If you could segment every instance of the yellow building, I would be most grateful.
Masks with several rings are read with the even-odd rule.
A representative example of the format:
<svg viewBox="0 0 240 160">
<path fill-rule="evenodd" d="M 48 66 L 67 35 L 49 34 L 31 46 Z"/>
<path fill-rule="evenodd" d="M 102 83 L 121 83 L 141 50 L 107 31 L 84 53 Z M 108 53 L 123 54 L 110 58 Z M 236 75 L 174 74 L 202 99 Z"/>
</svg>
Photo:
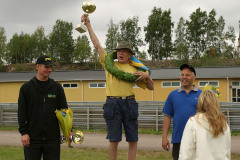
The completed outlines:
<svg viewBox="0 0 240 160">
<path fill-rule="evenodd" d="M 83 71 L 60 71 L 52 72 L 51 76 L 54 80 L 59 82 L 64 88 L 66 96 L 68 102 L 82 102 L 101 101 L 105 101 L 106 98 L 105 93 L 106 80 L 104 71 L 90 71 L 85 70 Z M 194 83 L 198 88 L 203 89 L 206 84 L 209 83 L 214 86 L 219 87 L 221 94 L 220 101 L 225 102 L 240 102 L 240 67 L 211 67 L 209 68 L 196 68 L 197 79 Z M 142 89 L 134 86 L 134 89 L 137 101 L 165 101 L 168 95 L 171 91 L 176 89 L 180 87 L 180 83 L 179 79 L 180 75 L 180 71 L 179 68 L 173 68 L 169 69 L 153 69 L 151 77 L 154 82 L 154 90 L 152 91 Z M 17 103 L 18 99 L 19 90 L 22 84 L 26 82 L 36 75 L 36 72 L 0 72 L 0 103 Z"/>
</svg>

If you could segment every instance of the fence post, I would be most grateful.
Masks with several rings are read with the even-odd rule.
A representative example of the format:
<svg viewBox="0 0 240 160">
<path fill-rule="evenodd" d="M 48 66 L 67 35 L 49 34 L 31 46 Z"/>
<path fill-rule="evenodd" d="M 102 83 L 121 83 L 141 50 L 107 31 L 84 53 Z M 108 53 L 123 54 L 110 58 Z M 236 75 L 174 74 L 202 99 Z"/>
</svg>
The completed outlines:
<svg viewBox="0 0 240 160">
<path fill-rule="evenodd" d="M 0 104 L 0 126 L 3 126 L 3 108 Z"/>
<path fill-rule="evenodd" d="M 227 107 L 227 120 L 229 127 L 230 129 L 231 127 L 230 118 L 229 113 L 229 109 Z"/>
<path fill-rule="evenodd" d="M 158 133 L 158 105 L 156 105 L 156 130 Z"/>
<path fill-rule="evenodd" d="M 90 117 L 89 113 L 90 113 L 89 111 L 89 107 L 87 107 L 87 129 L 88 131 L 90 127 L 88 126 L 90 126 L 89 121 L 90 123 L 89 119 Z"/>
</svg>

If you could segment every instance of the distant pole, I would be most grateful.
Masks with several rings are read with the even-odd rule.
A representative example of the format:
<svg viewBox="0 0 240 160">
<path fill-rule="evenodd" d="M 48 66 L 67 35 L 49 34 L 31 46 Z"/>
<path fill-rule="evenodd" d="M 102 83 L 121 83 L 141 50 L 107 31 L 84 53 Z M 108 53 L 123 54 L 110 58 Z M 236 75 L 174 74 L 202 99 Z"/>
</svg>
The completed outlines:
<svg viewBox="0 0 240 160">
<path fill-rule="evenodd" d="M 152 63 L 153 61 L 153 37 L 152 39 Z"/>
<path fill-rule="evenodd" d="M 239 21 L 239 32 L 238 45 L 238 51 L 240 48 L 240 19 Z"/>
</svg>

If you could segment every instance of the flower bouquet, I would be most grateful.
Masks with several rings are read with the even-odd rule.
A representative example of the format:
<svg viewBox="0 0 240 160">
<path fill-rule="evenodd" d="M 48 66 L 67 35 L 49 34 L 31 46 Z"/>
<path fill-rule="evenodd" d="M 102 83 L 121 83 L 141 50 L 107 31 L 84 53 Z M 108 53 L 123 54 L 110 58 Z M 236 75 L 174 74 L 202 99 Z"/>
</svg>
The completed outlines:
<svg viewBox="0 0 240 160">
<path fill-rule="evenodd" d="M 220 91 L 218 87 L 211 86 L 209 83 L 205 85 L 204 90 L 210 90 L 214 91 L 217 97 L 220 98 L 220 97 L 222 94 L 221 95 Z"/>
<path fill-rule="evenodd" d="M 72 128 L 73 114 L 72 110 L 68 107 L 68 109 L 64 109 L 58 110 L 55 111 L 57 117 L 61 128 L 61 130 L 66 141 L 67 146 L 69 147 L 70 143 L 70 140 L 68 138 Z"/>
</svg>

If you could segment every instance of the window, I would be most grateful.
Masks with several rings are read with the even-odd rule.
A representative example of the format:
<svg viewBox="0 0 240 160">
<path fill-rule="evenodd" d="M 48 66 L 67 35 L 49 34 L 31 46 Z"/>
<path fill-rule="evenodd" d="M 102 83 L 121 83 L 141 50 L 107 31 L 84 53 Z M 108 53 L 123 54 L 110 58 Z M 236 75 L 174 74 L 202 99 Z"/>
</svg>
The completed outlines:
<svg viewBox="0 0 240 160">
<path fill-rule="evenodd" d="M 162 87 L 180 87 L 180 82 L 178 81 L 164 81 L 166 82 L 162 82 Z"/>
<path fill-rule="evenodd" d="M 240 86 L 239 83 L 240 85 L 240 82 L 232 82 L 232 86 L 236 86 Z"/>
<path fill-rule="evenodd" d="M 94 82 L 96 83 L 90 82 L 89 84 L 89 88 L 105 88 L 106 87 L 106 83 L 104 82 Z"/>
<path fill-rule="evenodd" d="M 232 84 L 232 102 L 240 102 L 240 81 L 233 81 Z"/>
<path fill-rule="evenodd" d="M 78 88 L 78 83 L 64 83 L 62 84 L 63 88 Z"/>
<path fill-rule="evenodd" d="M 205 85 L 209 83 L 210 85 L 215 87 L 219 87 L 219 82 L 217 81 L 199 81 L 199 87 L 205 87 Z"/>
</svg>

